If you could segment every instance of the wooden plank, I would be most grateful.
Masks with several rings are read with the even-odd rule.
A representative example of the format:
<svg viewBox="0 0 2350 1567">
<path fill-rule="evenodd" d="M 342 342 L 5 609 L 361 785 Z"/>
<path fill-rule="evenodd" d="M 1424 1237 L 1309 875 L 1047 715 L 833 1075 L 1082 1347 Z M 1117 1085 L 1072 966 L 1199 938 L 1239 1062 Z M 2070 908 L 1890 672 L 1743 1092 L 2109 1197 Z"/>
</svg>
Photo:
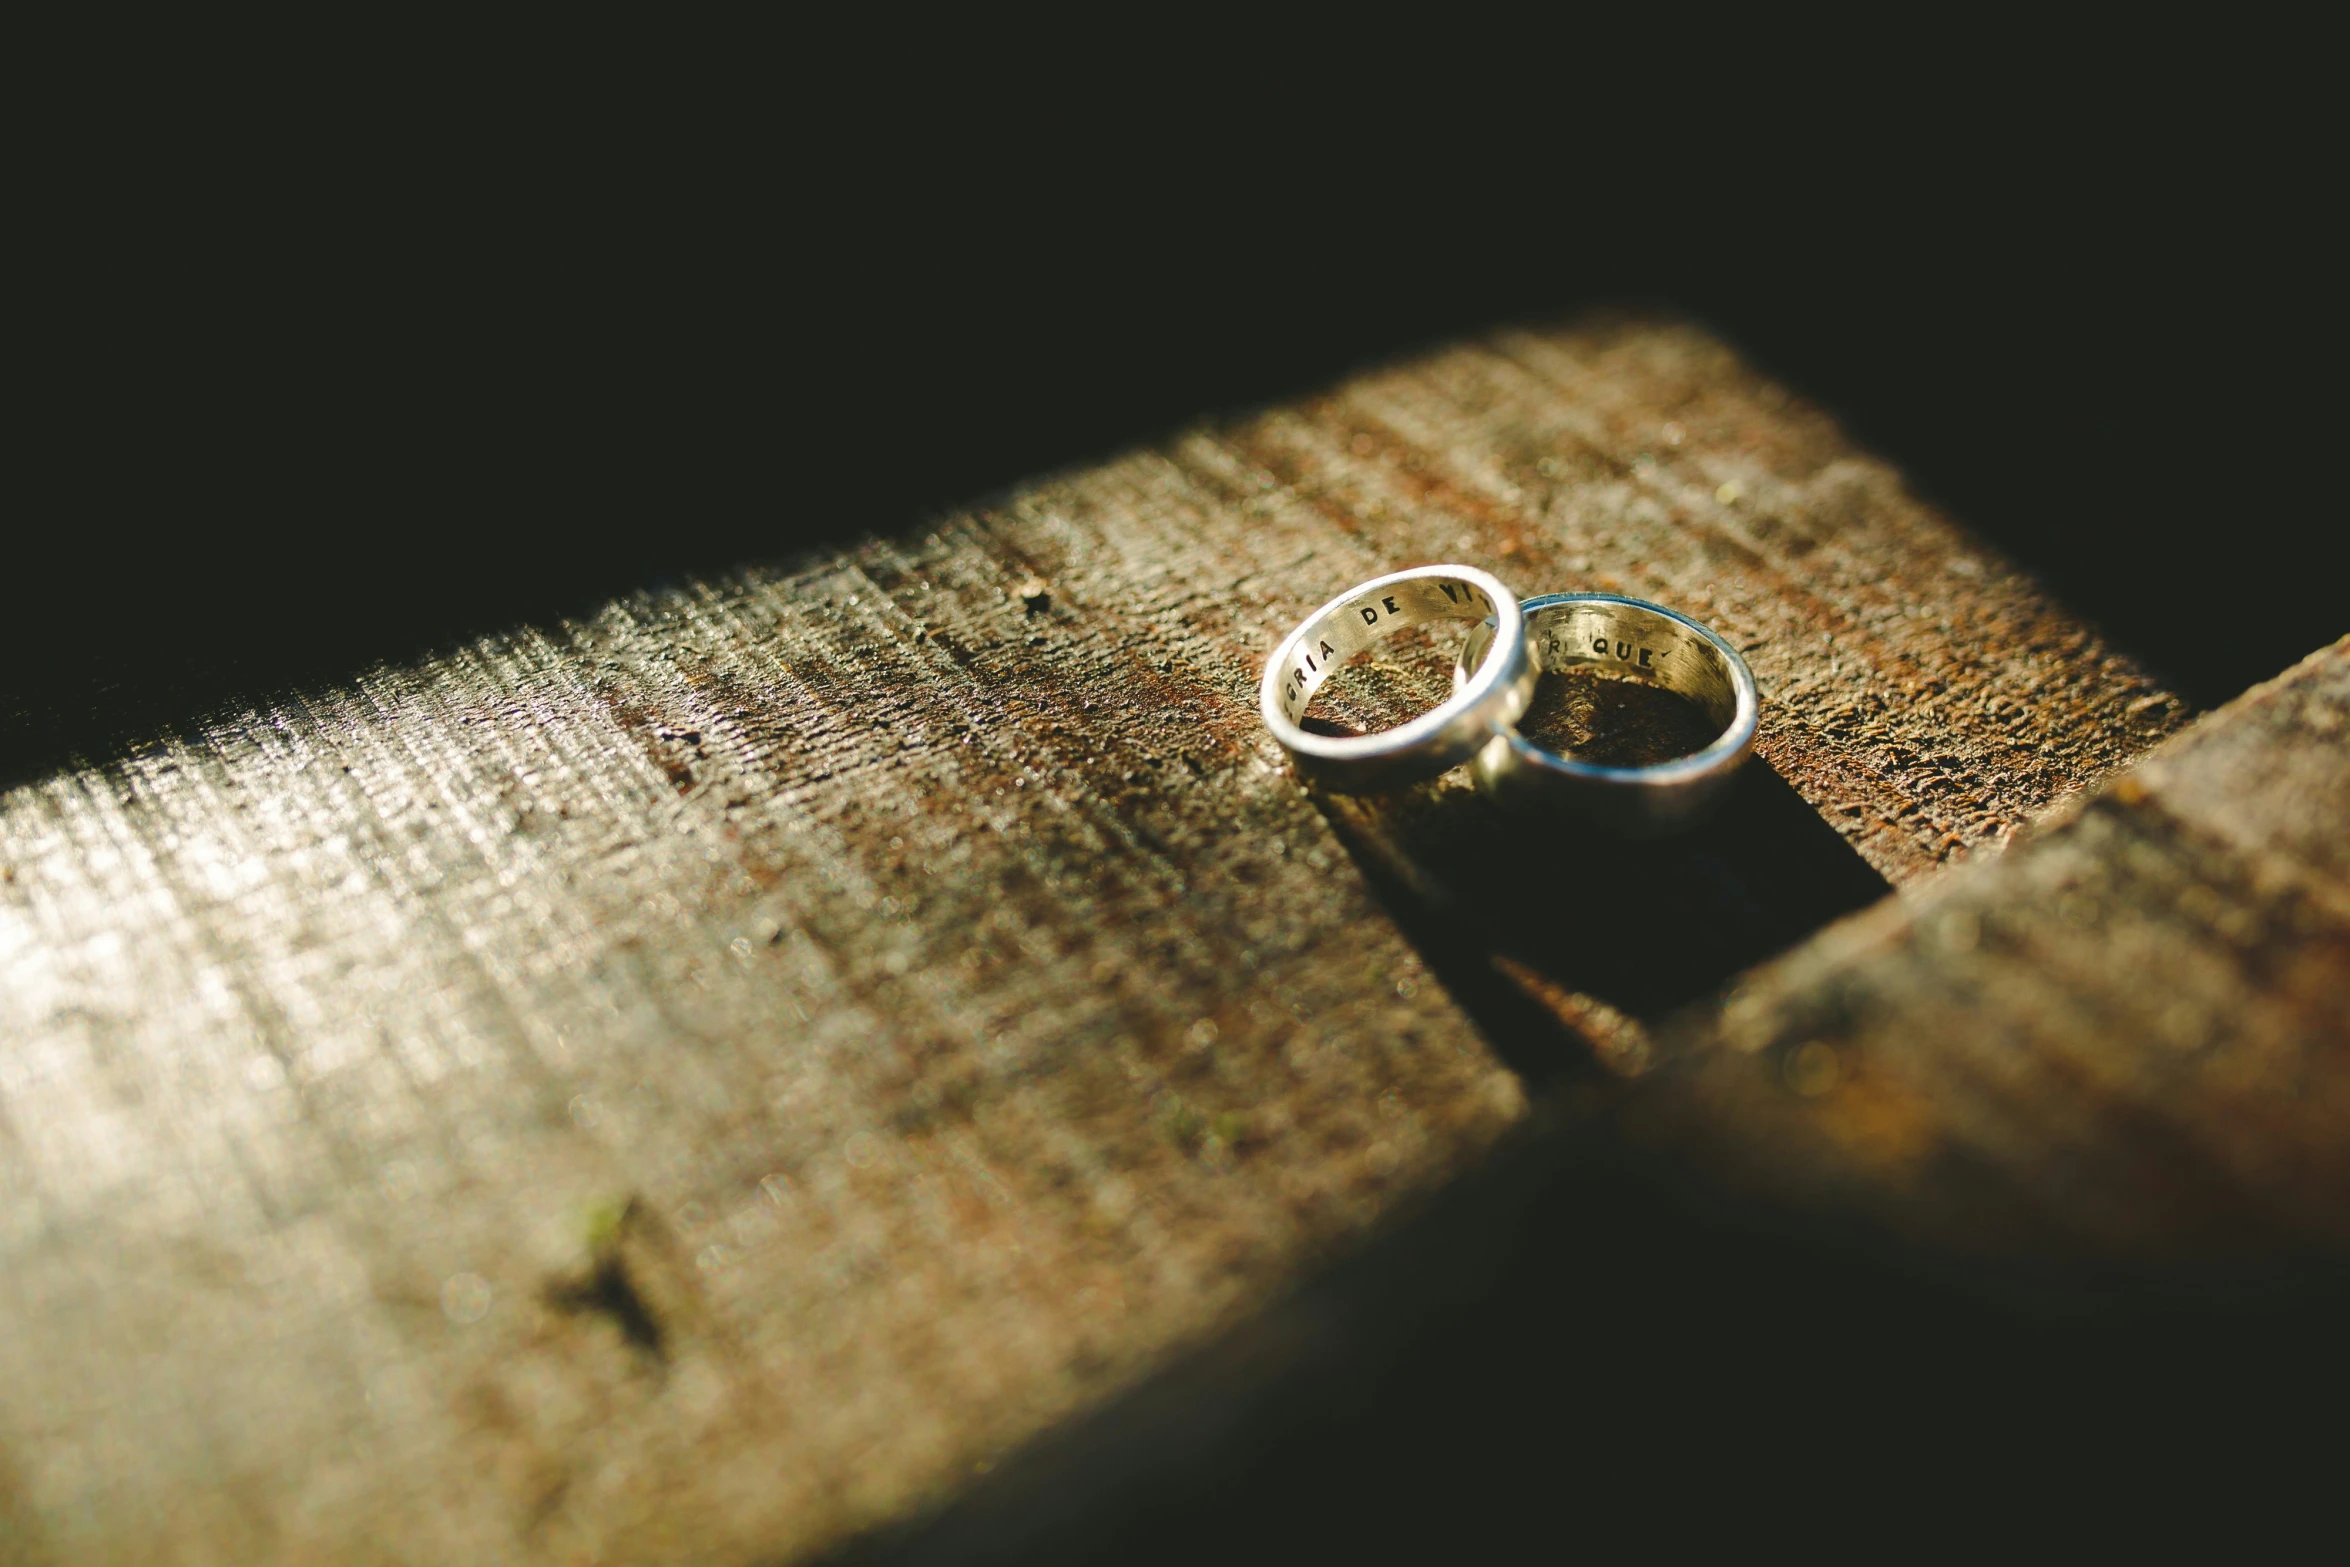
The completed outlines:
<svg viewBox="0 0 2350 1567">
<path fill-rule="evenodd" d="M 1709 1172 L 1712 1182 L 1771 1196 L 1801 1213 L 1848 1216 L 1943 1254 L 1999 1261 L 2171 1268 L 2339 1256 L 2350 1232 L 2350 900 L 2350 639 L 2344 639 L 2201 722 L 2002 858 L 1848 922 L 1746 979 L 1726 1008 L 1684 1018 L 1658 1040 L 1663 1063 L 1620 1111 L 1631 1135 Z"/>
<path fill-rule="evenodd" d="M 1377 898 L 1458 784 L 1363 808 L 1308 799 L 1285 774 L 1253 715 L 1258 661 L 1292 620 L 1346 582 L 1417 560 L 1468 559 L 1528 591 L 1597 585 L 1689 606 L 1748 648 L 1767 693 L 1759 799 L 1806 803 L 1886 878 L 1903 883 L 2009 834 L 2178 724 L 2181 706 L 1810 412 L 1691 327 L 1626 318 L 1498 337 L 1364 377 L 1327 395 L 1030 487 L 962 517 L 786 569 L 687 587 L 222 719 L 0 801 L 0 1274 L 0 1538 L 17 1561 L 784 1560 L 951 1494 L 1008 1448 L 1285 1290 L 1307 1267 L 1487 1151 L 1526 1111 L 1523 1089 Z M 1535 965 L 1521 981 L 1573 1018 L 1610 1005 Z"/>
<path fill-rule="evenodd" d="M 2350 1096 L 2350 638 L 2210 717 L 2001 856 L 1885 902 L 1651 1031 L 1652 1057 L 1539 1094 L 1527 1132 L 1294 1295 L 1023 1451 L 941 1512 L 864 1538 L 847 1562 L 1190 1560 L 1244 1538 L 1261 1554 L 1392 1553 L 1411 1538 L 1439 1556 L 1556 1532 L 1560 1473 L 1631 1517 L 1686 1504 L 1692 1475 L 1658 1453 L 1729 1454 L 1726 1485 L 1769 1506 L 1817 1486 L 1824 1449 L 1846 1494 L 1879 1496 L 1946 1480 L 1988 1449 L 2002 1472 L 2176 1465 L 2189 1485 L 2289 1471 L 2307 1456 L 2304 1410 L 2338 1399 L 2350 1166 L 2340 1135 Z"/>
</svg>

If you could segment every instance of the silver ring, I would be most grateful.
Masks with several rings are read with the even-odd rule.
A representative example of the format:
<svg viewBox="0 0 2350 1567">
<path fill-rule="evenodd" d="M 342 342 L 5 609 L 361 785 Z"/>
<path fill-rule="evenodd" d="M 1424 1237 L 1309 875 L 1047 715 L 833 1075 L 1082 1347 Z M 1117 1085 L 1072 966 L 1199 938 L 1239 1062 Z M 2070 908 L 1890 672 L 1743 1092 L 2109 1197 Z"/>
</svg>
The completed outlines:
<svg viewBox="0 0 2350 1567">
<path fill-rule="evenodd" d="M 1369 792 L 1432 778 L 1469 760 L 1526 710 L 1538 675 L 1526 648 L 1524 617 L 1513 595 L 1489 573 L 1462 565 L 1435 565 L 1398 572 L 1362 584 L 1322 606 L 1283 642 L 1266 666 L 1260 689 L 1264 722 L 1293 759 L 1300 774 L 1345 792 Z M 1455 673 L 1453 695 L 1424 714 L 1384 732 L 1339 738 L 1309 733 L 1299 723 L 1321 684 L 1354 654 L 1406 626 L 1440 620 L 1472 620 L 1472 639 L 1482 636 L 1479 655 L 1464 659 Z"/>
<path fill-rule="evenodd" d="M 1499 797 L 1520 802 L 1562 804 L 1617 830 L 1643 834 L 1671 830 L 1693 823 L 1716 799 L 1752 748 L 1760 703 L 1753 675 L 1740 654 L 1712 630 L 1683 614 L 1646 601 L 1602 593 L 1540 595 L 1519 604 L 1537 671 L 1580 667 L 1649 683 L 1693 700 L 1719 728 L 1718 737 L 1694 754 L 1650 766 L 1620 767 L 1591 764 L 1542 748 L 1513 731 L 1498 735 L 1477 756 L 1474 770 L 1481 784 Z M 1474 628 L 1459 653 L 1459 669 L 1474 668 L 1488 633 Z"/>
</svg>

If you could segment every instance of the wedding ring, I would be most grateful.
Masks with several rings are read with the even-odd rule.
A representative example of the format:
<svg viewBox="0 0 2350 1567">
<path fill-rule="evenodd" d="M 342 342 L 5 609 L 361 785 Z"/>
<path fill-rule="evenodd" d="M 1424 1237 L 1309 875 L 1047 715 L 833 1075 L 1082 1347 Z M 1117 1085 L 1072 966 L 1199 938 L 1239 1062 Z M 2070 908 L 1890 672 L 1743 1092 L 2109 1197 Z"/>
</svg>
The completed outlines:
<svg viewBox="0 0 2350 1567">
<path fill-rule="evenodd" d="M 1623 767 L 1587 763 L 1538 746 L 1513 730 L 1498 735 L 1478 752 L 1474 769 L 1480 783 L 1501 799 L 1568 806 L 1614 829 L 1637 834 L 1668 831 L 1690 824 L 1714 802 L 1749 752 L 1756 732 L 1759 701 L 1753 676 L 1742 656 L 1716 633 L 1683 614 L 1640 600 L 1601 592 L 1532 597 L 1519 604 L 1535 668 L 1542 672 L 1578 669 L 1649 683 L 1693 700 L 1718 729 L 1718 737 L 1696 753 L 1649 766 Z M 1460 649 L 1456 682 L 1478 665 L 1492 634 L 1478 626 Z"/>
<path fill-rule="evenodd" d="M 1360 585 L 1321 607 L 1284 641 L 1266 666 L 1260 689 L 1264 722 L 1292 757 L 1299 774 L 1346 793 L 1370 792 L 1432 778 L 1472 758 L 1526 709 L 1538 674 L 1526 650 L 1523 616 L 1514 597 L 1494 576 L 1465 565 L 1435 565 L 1397 572 Z M 1460 660 L 1451 697 L 1412 720 L 1377 734 L 1338 737 L 1309 733 L 1300 723 L 1317 689 L 1355 653 L 1408 626 L 1443 620 L 1471 620 L 1480 652 Z"/>
</svg>

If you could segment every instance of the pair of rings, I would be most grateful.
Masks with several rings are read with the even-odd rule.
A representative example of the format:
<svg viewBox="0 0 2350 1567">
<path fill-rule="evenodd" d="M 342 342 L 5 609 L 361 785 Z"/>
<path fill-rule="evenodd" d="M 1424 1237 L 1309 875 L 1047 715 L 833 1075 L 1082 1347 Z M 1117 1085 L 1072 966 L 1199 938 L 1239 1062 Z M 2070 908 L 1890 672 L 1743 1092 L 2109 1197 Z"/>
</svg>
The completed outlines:
<svg viewBox="0 0 2350 1567">
<path fill-rule="evenodd" d="M 1261 693 L 1263 719 L 1302 775 L 1337 791 L 1359 793 L 1404 786 L 1470 762 L 1481 785 L 1511 801 L 1563 804 L 1613 827 L 1637 831 L 1669 830 L 1693 820 L 1712 803 L 1752 747 L 1759 701 L 1753 676 L 1740 654 L 1714 632 L 1679 612 L 1637 599 L 1602 593 L 1555 594 L 1518 601 L 1495 577 L 1473 567 L 1440 564 L 1401 571 L 1363 584 L 1323 605 L 1283 642 L 1265 669 Z M 1542 748 L 1515 732 L 1542 672 L 1580 667 L 1656 685 L 1696 702 L 1718 729 L 1718 737 L 1694 754 L 1639 768 L 1596 765 Z M 1311 733 L 1300 724 L 1317 689 L 1356 653 L 1408 626 L 1451 619 L 1474 623 L 1457 656 L 1451 696 L 1424 714 L 1386 731 L 1358 737 Z"/>
</svg>

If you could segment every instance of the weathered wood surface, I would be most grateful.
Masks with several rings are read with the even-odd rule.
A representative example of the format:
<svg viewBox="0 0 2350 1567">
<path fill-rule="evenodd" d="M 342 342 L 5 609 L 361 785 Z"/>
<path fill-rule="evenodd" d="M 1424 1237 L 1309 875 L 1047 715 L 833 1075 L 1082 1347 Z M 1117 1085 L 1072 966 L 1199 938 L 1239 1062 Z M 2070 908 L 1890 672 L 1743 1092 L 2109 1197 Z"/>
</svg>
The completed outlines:
<svg viewBox="0 0 2350 1567">
<path fill-rule="evenodd" d="M 1416 560 L 1465 559 L 1530 592 L 1601 586 L 1688 606 L 1747 649 L 1767 696 L 1760 756 L 1892 882 L 2008 836 L 2178 725 L 2180 705 L 1801 405 L 1686 326 L 1606 321 L 1459 347 L 830 558 L 616 605 L 591 623 L 512 635 L 161 739 L 141 753 L 12 792 L 0 813 L 0 1555 L 11 1561 L 783 1560 L 947 1495 L 1008 1448 L 1260 1302 L 1495 1143 L 1524 1113 L 1526 1094 L 1387 915 L 1347 848 L 1411 855 L 1410 823 L 1444 820 L 1450 784 L 1355 819 L 1295 787 L 1253 716 L 1259 660 L 1296 616 L 1348 582 Z M 1573 1018 L 1576 977 L 1528 977 Z"/>
<path fill-rule="evenodd" d="M 1628 1130 L 1732 1185 L 1815 1215 L 1843 1214 L 1948 1255 L 2016 1263 L 2171 1268 L 2342 1259 L 2350 1230 L 2350 638 L 2214 713 L 2004 856 L 1853 919 L 1747 977 L 1725 1007 L 1692 1014 L 1662 1032 L 1659 1065 L 1619 1111 Z"/>
<path fill-rule="evenodd" d="M 938 1514 L 864 1541 L 841 1562 L 1190 1562 L 1243 1546 L 1262 1558 L 1513 1557 L 1630 1518 L 1645 1539 L 1705 1481 L 1710 1517 L 1750 1531 L 1754 1516 L 1820 1496 L 1825 1461 L 1839 1497 L 1999 1498 L 2027 1472 L 2069 1488 L 2101 1472 L 2174 1473 L 2197 1494 L 2230 1498 L 2308 1461 L 2308 1410 L 2339 1403 L 2350 1267 L 2350 638 L 2208 718 L 2008 850 L 1850 920 L 1651 1030 L 1648 1061 L 1564 1078 L 1495 1156 L 1267 1311 L 1180 1358 L 1129 1394 L 1032 1444 Z"/>
</svg>

